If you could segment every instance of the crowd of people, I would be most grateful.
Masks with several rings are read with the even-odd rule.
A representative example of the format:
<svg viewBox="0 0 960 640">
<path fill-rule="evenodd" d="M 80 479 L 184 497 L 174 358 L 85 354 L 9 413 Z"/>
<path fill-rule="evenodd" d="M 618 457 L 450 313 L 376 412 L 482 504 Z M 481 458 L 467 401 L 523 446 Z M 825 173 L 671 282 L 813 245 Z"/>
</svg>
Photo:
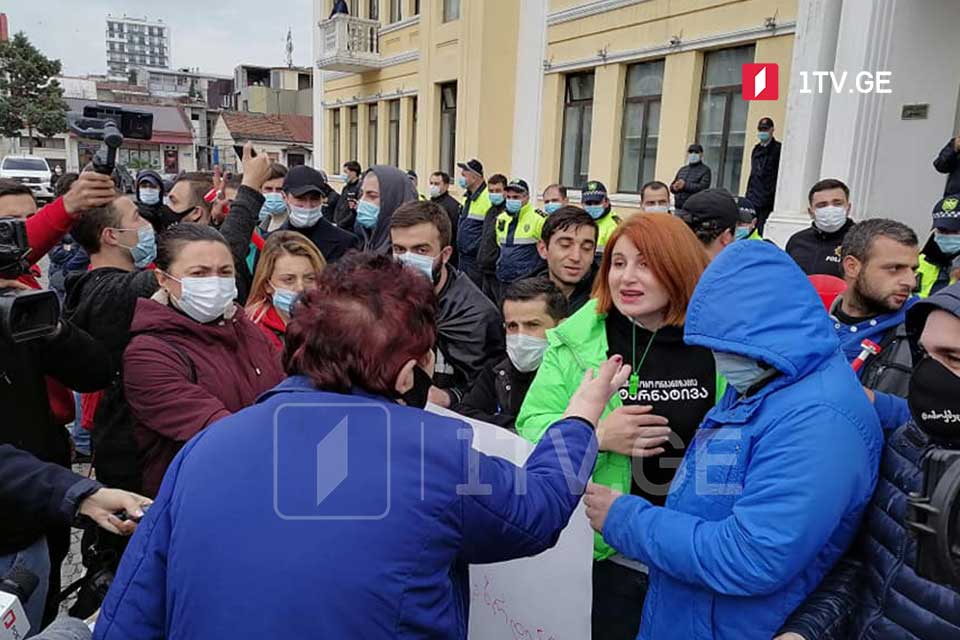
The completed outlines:
<svg viewBox="0 0 960 640">
<path fill-rule="evenodd" d="M 0 429 L 0 572 L 24 566 L 42 583 L 23 604 L 35 632 L 57 615 L 71 523 L 83 524 L 85 577 L 71 615 L 85 618 L 102 607 L 95 633 L 99 639 L 246 637 L 467 637 L 467 565 L 533 555 L 553 545 L 583 495 L 594 530 L 591 623 L 596 640 L 723 638 L 954 638 L 960 636 L 960 592 L 920 576 L 905 514 L 906 495 L 923 487 L 922 454 L 937 445 L 955 446 L 960 385 L 960 137 L 947 143 L 934 165 L 949 176 L 946 194 L 934 204 L 927 238 L 898 221 L 852 214 L 849 185 L 826 177 L 809 190 L 810 227 L 792 236 L 783 251 L 762 236 L 775 195 L 780 152 L 771 118 L 761 118 L 743 197 L 711 186 L 713 174 L 695 143 L 673 181 L 644 184 L 635 214 L 616 212 L 605 184 L 592 179 L 579 186 L 579 200 L 561 183 L 535 193 L 526 178 L 488 175 L 479 158 L 458 163 L 456 175 L 435 171 L 423 196 L 411 171 L 345 162 L 339 192 L 321 170 L 281 165 L 246 145 L 241 174 L 183 173 L 170 185 L 152 170 L 137 175 L 135 197 L 119 196 L 111 177 L 88 171 L 59 178 L 56 201 L 40 208 L 25 185 L 0 180 L 0 219 L 20 220 L 29 247 L 0 277 L 6 297 L 41 289 L 38 262 L 49 255 L 48 282 L 63 306 L 52 332 L 26 341 L 0 334 L 0 394 L 12 413 Z M 333 407 L 371 425 L 371 408 L 390 415 L 387 438 L 374 427 L 349 430 L 349 467 L 357 485 L 319 506 L 286 485 L 311 486 L 301 464 L 337 426 L 323 426 Z M 510 430 L 535 444 L 521 493 L 513 464 L 472 451 L 462 422 L 421 411 L 430 404 Z M 96 481 L 69 472 L 70 462 L 92 458 Z M 458 485 L 477 476 L 491 489 L 481 495 L 459 492 Z M 255 606 L 268 612 L 237 627 L 236 615 Z"/>
</svg>

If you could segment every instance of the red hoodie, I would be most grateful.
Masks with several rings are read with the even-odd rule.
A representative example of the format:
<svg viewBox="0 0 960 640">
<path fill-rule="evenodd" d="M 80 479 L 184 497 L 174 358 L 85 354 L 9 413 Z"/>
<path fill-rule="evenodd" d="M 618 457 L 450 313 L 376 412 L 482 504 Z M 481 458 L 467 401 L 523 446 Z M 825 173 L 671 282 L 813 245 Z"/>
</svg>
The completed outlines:
<svg viewBox="0 0 960 640">
<path fill-rule="evenodd" d="M 159 489 L 165 470 L 181 447 L 193 436 L 215 421 L 251 405 L 260 394 L 278 384 L 284 377 L 277 352 L 261 329 L 252 323 L 238 306 L 232 319 L 203 325 L 175 309 L 150 299 L 139 299 L 131 327 L 132 338 L 124 353 L 123 366 L 126 398 L 136 420 L 135 435 L 143 470 L 143 487 L 146 495 L 155 496 Z"/>
</svg>

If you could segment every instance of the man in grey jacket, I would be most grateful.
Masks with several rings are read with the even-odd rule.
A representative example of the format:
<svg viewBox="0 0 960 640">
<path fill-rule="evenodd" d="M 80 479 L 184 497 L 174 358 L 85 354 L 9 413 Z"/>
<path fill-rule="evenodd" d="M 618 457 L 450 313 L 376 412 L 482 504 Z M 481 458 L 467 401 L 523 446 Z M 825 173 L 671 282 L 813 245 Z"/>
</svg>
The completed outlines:
<svg viewBox="0 0 960 640">
<path fill-rule="evenodd" d="M 680 168 L 670 188 L 674 196 L 675 209 L 681 209 L 689 196 L 709 188 L 712 180 L 712 170 L 702 162 L 703 148 L 699 143 L 691 143 L 688 148 L 688 164 Z"/>
</svg>

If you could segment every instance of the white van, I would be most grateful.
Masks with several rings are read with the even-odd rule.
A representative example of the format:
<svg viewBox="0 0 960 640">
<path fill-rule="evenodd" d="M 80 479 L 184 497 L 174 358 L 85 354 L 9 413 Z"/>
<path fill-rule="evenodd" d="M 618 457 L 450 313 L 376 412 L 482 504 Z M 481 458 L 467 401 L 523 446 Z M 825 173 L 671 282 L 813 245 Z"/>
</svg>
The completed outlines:
<svg viewBox="0 0 960 640">
<path fill-rule="evenodd" d="M 8 155 L 0 163 L 0 178 L 6 178 L 14 180 L 30 188 L 38 201 L 47 201 L 52 200 L 54 196 L 51 184 L 52 172 L 45 158 L 34 156 L 18 156 Z"/>
</svg>

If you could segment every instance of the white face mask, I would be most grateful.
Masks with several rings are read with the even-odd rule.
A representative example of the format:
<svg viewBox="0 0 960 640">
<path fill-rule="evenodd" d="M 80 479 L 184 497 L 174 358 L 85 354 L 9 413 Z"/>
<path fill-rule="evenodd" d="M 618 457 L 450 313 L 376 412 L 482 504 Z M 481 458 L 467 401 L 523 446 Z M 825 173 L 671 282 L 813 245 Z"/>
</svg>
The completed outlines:
<svg viewBox="0 0 960 640">
<path fill-rule="evenodd" d="M 429 193 L 430 197 L 435 198 L 441 195 L 441 190 L 440 186 L 436 185 L 430 185 L 429 189 Z"/>
<path fill-rule="evenodd" d="M 656 205 L 644 207 L 644 211 L 648 213 L 668 213 L 670 209 L 669 205 Z"/>
<path fill-rule="evenodd" d="M 318 223 L 322 217 L 322 207 L 308 208 L 292 205 L 289 208 L 289 220 L 292 227 L 299 228 L 306 228 L 311 227 Z"/>
<path fill-rule="evenodd" d="M 814 210 L 814 223 L 818 229 L 826 233 L 832 233 L 843 227 L 847 219 L 847 210 L 845 207 L 833 206 L 819 208 Z"/>
<path fill-rule="evenodd" d="M 548 342 L 546 338 L 539 338 L 520 334 L 506 335 L 506 348 L 509 359 L 516 369 L 521 372 L 531 372 L 536 370 L 541 364 L 544 354 L 548 347 Z"/>
<path fill-rule="evenodd" d="M 181 297 L 177 299 L 171 296 L 177 307 L 197 322 L 204 323 L 209 323 L 223 316 L 232 305 L 238 294 L 234 277 L 185 277 L 178 281 L 181 285 Z"/>
<path fill-rule="evenodd" d="M 713 352 L 717 370 L 741 395 L 745 393 L 765 375 L 766 371 L 754 360 L 743 356 L 721 352 Z"/>
</svg>

